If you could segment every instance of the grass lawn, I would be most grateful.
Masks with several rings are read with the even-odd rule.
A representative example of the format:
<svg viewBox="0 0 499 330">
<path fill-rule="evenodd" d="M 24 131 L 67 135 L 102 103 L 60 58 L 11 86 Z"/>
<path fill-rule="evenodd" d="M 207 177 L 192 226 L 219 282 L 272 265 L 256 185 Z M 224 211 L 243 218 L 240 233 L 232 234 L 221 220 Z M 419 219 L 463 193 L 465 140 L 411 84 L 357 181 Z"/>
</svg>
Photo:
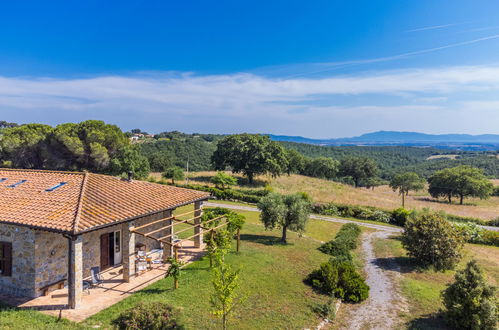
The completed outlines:
<svg viewBox="0 0 499 330">
<path fill-rule="evenodd" d="M 240 212 L 248 218 L 241 236 L 242 242 L 240 254 L 232 253 L 227 256 L 228 263 L 241 270 L 241 291 L 249 297 L 240 308 L 238 314 L 231 322 L 231 329 L 272 329 L 313 327 L 318 324 L 318 319 L 312 308 L 318 304 L 327 302 L 327 297 L 316 293 L 301 281 L 321 263 L 328 260 L 328 256 L 318 251 L 319 241 L 332 239 L 341 225 L 317 220 L 310 220 L 306 236 L 301 238 L 295 233 L 288 233 L 289 244 L 283 245 L 279 243 L 280 230 L 267 231 L 260 225 L 257 212 Z M 212 329 L 221 327 L 219 321 L 210 315 L 211 308 L 209 300 L 212 290 L 208 257 L 187 266 L 180 280 L 180 289 L 172 290 L 173 283 L 172 279 L 163 279 L 79 324 L 57 319 L 34 311 L 22 311 L 0 306 L 0 329 L 89 329 L 94 327 L 109 328 L 112 322 L 122 311 L 133 307 L 141 301 L 164 301 L 182 310 L 184 324 L 190 329 Z M 189 210 L 184 208 L 176 212 L 181 213 Z"/>
<path fill-rule="evenodd" d="M 445 324 L 438 311 L 443 307 L 440 297 L 440 292 L 445 289 L 447 284 L 453 282 L 455 271 L 437 272 L 430 270 L 422 270 L 417 268 L 407 256 L 398 237 L 393 237 L 389 239 L 381 239 L 375 242 L 375 250 L 377 258 L 394 258 L 401 267 L 401 272 L 402 278 L 400 283 L 402 294 L 406 297 L 409 307 L 409 313 L 403 317 L 407 320 L 409 328 L 420 329 L 418 328 L 431 329 L 445 328 Z M 498 285 L 499 281 L 499 248 L 495 247 L 471 244 L 466 244 L 464 252 L 464 256 L 456 269 L 460 269 L 464 268 L 466 263 L 473 258 L 476 259 L 486 274 L 487 279 L 491 284 Z"/>
</svg>

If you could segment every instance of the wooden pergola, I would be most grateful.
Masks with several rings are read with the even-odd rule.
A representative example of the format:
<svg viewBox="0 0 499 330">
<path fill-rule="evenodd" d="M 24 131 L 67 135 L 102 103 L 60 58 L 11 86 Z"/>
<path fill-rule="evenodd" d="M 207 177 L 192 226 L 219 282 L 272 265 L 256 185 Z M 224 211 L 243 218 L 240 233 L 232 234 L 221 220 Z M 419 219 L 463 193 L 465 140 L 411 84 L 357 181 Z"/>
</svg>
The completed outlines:
<svg viewBox="0 0 499 330">
<path fill-rule="evenodd" d="M 203 235 L 204 231 L 214 231 L 229 224 L 228 219 L 225 214 L 203 222 L 201 220 L 203 213 L 201 208 L 196 208 L 194 210 L 177 215 L 172 215 L 168 217 L 153 221 L 149 223 L 139 226 L 130 228 L 130 232 L 137 234 L 150 239 L 155 240 L 163 244 L 163 262 L 166 262 L 167 258 L 173 256 L 177 262 L 178 260 L 178 249 L 182 247 L 182 242 L 193 240 L 196 247 L 200 247 L 203 240 Z M 179 240 L 173 241 L 174 236 L 187 231 L 194 229 L 194 235 Z M 190 226 L 175 232 L 174 229 L 174 225 L 185 224 Z M 150 231 L 145 231 L 147 228 L 160 223 L 166 224 L 165 225 Z M 240 238 L 240 234 L 238 229 L 237 234 L 237 249 L 239 252 Z M 155 234 L 163 231 L 166 231 L 167 235 L 156 237 Z M 178 219 L 191 214 L 195 215 L 191 218 L 184 220 Z M 223 222 L 213 227 L 208 225 L 216 221 Z"/>
</svg>

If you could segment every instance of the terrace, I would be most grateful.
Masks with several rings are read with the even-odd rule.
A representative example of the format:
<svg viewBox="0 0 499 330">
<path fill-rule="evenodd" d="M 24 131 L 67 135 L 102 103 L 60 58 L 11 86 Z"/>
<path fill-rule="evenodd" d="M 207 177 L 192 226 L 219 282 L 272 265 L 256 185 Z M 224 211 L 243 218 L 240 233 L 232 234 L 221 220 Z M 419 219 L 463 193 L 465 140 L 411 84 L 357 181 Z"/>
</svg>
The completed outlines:
<svg viewBox="0 0 499 330">
<path fill-rule="evenodd" d="M 105 270 L 101 274 L 104 281 L 95 287 L 90 288 L 88 292 L 84 292 L 81 297 L 81 302 L 78 309 L 71 309 L 68 305 L 68 287 L 50 292 L 47 296 L 43 296 L 33 299 L 28 299 L 0 294 L 0 300 L 8 304 L 23 309 L 34 309 L 46 314 L 58 317 L 63 317 L 73 321 L 79 322 L 115 304 L 136 292 L 157 281 L 164 278 L 170 265 L 161 263 L 162 264 L 152 264 L 151 269 L 139 274 L 130 277 L 129 282 L 125 282 L 123 275 L 123 267 L 122 265 Z M 203 245 L 199 247 L 195 247 L 194 241 L 187 240 L 182 242 L 182 247 L 178 252 L 179 260 L 185 263 L 190 263 L 203 255 Z"/>
</svg>

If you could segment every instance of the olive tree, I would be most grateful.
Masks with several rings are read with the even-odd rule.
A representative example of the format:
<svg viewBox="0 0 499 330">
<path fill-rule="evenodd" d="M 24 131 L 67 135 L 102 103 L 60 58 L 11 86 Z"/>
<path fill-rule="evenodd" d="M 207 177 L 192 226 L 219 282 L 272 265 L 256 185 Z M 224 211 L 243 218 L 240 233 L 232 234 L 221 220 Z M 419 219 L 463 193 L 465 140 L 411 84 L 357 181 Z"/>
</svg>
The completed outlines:
<svg viewBox="0 0 499 330">
<path fill-rule="evenodd" d="M 425 267 L 433 266 L 437 270 L 453 269 L 462 257 L 461 252 L 464 245 L 464 236 L 449 222 L 439 213 L 424 210 L 419 212 L 414 212 L 406 222 L 402 238 L 402 243 L 409 256 L 415 258 L 418 263 Z"/>
<path fill-rule="evenodd" d="M 281 239 L 283 243 L 287 243 L 287 229 L 300 232 L 304 232 L 311 210 L 311 206 L 310 201 L 301 194 L 287 195 L 283 195 L 275 193 L 271 193 L 261 198 L 258 207 L 261 211 L 260 218 L 266 229 L 282 228 L 282 235 Z"/>
</svg>

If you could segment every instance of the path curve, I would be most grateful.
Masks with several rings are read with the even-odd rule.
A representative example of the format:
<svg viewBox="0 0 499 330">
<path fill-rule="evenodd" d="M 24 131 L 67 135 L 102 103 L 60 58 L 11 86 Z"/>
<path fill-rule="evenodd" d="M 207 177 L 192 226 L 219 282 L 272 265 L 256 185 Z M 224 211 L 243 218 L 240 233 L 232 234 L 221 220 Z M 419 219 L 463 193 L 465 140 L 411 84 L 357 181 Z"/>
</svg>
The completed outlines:
<svg viewBox="0 0 499 330">
<path fill-rule="evenodd" d="M 370 291 L 369 298 L 350 312 L 349 323 L 347 329 L 397 329 L 401 327 L 400 314 L 408 311 L 408 306 L 404 297 L 400 295 L 396 286 L 396 277 L 401 276 L 398 271 L 398 266 L 395 262 L 382 268 L 378 263 L 378 259 L 375 254 L 373 244 L 373 240 L 378 239 L 388 239 L 392 233 L 379 231 L 363 235 L 362 247 L 365 257 L 365 272 L 367 275 L 366 282 L 370 287 Z"/>
</svg>

